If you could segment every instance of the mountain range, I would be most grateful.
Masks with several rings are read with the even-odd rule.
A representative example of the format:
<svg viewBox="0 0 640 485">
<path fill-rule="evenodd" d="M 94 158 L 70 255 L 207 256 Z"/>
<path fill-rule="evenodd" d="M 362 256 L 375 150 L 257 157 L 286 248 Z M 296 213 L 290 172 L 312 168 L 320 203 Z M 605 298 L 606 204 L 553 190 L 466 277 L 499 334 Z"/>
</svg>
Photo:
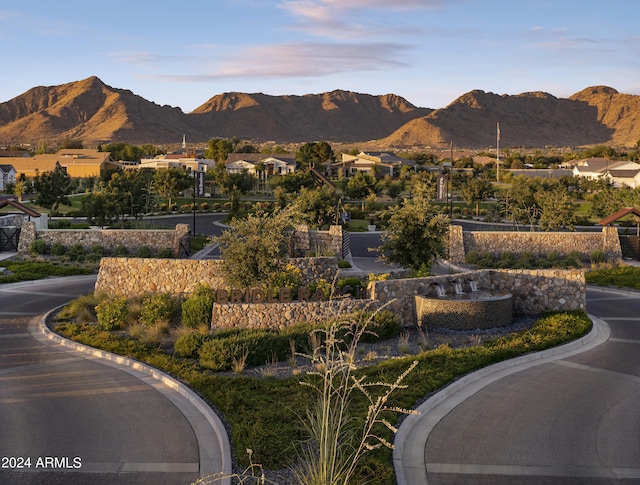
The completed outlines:
<svg viewBox="0 0 640 485">
<path fill-rule="evenodd" d="M 325 93 L 300 96 L 277 96 L 231 92 L 214 96 L 192 112 L 185 114 L 180 108 L 158 105 L 127 90 L 110 87 L 95 76 L 83 80 L 56 86 L 36 87 L 0 105 L 0 144 L 9 145 L 79 139 L 87 146 L 113 142 L 168 144 L 180 142 L 184 134 L 192 142 L 204 142 L 214 137 L 229 138 L 234 137 L 260 142 L 296 143 L 314 141 L 360 143 L 385 149 L 436 146 L 453 142 L 456 147 L 483 148 L 495 145 L 497 122 L 500 126 L 500 145 L 506 147 L 578 146 L 599 144 L 634 146 L 640 139 L 640 96 L 620 93 L 613 88 L 602 86 L 589 87 L 567 98 L 558 98 L 543 92 L 532 92 L 515 95 L 499 95 L 478 90 L 464 94 L 442 109 L 421 108 L 394 94 L 377 96 L 338 90 Z"/>
</svg>

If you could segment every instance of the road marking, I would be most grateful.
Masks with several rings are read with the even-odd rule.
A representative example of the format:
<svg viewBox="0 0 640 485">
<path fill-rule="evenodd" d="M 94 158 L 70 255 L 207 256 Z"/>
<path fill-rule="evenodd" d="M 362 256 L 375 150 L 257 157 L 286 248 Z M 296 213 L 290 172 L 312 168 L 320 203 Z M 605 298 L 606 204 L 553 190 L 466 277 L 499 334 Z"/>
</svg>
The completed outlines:
<svg viewBox="0 0 640 485">
<path fill-rule="evenodd" d="M 613 342 L 623 343 L 632 344 L 640 344 L 640 340 L 627 339 L 617 338 L 611 338 L 610 341 Z"/>
<path fill-rule="evenodd" d="M 636 376 L 629 374 L 607 370 L 591 366 L 584 365 L 563 360 L 552 361 L 553 364 L 560 365 L 578 370 L 589 372 L 606 376 L 619 378 L 635 382 L 640 384 L 640 376 Z"/>
<path fill-rule="evenodd" d="M 30 337 L 30 335 L 27 331 L 26 333 L 5 334 L 0 334 L 0 339 L 20 338 L 29 337 Z"/>
<path fill-rule="evenodd" d="M 553 466 L 529 466 L 507 465 L 484 465 L 464 464 L 430 463 L 426 465 L 428 473 L 439 474 L 487 475 L 530 476 L 567 477 L 602 478 L 640 478 L 640 468 L 604 467 Z"/>
<path fill-rule="evenodd" d="M 26 287 L 23 289 L 0 289 L 0 293 L 7 293 L 26 294 L 30 295 L 49 296 L 64 297 L 72 299 L 74 295 L 60 293 L 50 292 L 42 292 L 30 290 Z"/>
<path fill-rule="evenodd" d="M 74 362 L 83 360 L 85 359 L 79 358 L 67 358 L 65 359 L 60 359 L 52 360 L 47 362 L 35 364 L 31 364 L 3 369 L 0 369 L 0 376 L 3 375 L 26 370 L 38 369 L 42 368 Z"/>
</svg>

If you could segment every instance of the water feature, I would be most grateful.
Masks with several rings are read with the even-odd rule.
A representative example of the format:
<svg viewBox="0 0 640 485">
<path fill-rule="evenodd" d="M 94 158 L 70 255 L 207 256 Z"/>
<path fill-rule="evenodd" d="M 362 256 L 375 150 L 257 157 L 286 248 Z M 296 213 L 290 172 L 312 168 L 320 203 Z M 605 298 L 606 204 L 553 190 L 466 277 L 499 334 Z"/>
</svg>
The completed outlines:
<svg viewBox="0 0 640 485">
<path fill-rule="evenodd" d="M 437 296 L 440 297 L 445 297 L 446 295 L 445 287 L 440 284 L 435 284 L 433 285 L 436 291 Z"/>
<path fill-rule="evenodd" d="M 438 283 L 433 285 L 437 296 L 429 296 L 415 295 L 417 323 L 427 329 L 444 328 L 455 330 L 466 330 L 483 329 L 507 326 L 513 322 L 513 295 L 508 292 L 501 292 L 479 289 L 475 281 L 467 280 L 470 290 L 469 294 L 464 292 L 462 283 L 458 281 L 453 281 L 453 293 L 447 294 L 444 285 Z"/>
</svg>

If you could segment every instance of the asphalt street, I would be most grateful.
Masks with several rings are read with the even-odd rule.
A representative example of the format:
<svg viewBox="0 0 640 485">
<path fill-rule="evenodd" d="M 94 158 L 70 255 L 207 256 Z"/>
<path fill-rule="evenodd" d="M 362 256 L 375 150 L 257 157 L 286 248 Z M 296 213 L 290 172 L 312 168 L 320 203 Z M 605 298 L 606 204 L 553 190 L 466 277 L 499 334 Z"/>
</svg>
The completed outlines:
<svg viewBox="0 0 640 485">
<path fill-rule="evenodd" d="M 148 377 L 52 342 L 39 332 L 40 314 L 94 290 L 95 276 L 0 286 L 0 484 L 40 484 L 44 483 L 77 484 L 168 484 L 191 483 L 203 473 L 207 474 L 220 470 L 220 465 L 214 470 L 211 462 L 201 464 L 202 450 L 197 437 L 203 433 L 200 425 L 185 411 L 189 404 L 180 396 L 169 396 L 171 392 Z"/>
<path fill-rule="evenodd" d="M 589 288 L 587 292 L 587 311 L 601 322 L 602 341 L 588 350 L 580 349 L 570 355 L 561 355 L 543 363 L 533 363 L 524 369 L 510 373 L 508 367 L 501 378 L 476 383 L 468 396 L 457 398 L 454 393 L 417 420 L 404 447 L 404 469 L 407 484 L 595 484 L 640 483 L 640 413 L 638 407 L 640 390 L 640 293 Z"/>
</svg>

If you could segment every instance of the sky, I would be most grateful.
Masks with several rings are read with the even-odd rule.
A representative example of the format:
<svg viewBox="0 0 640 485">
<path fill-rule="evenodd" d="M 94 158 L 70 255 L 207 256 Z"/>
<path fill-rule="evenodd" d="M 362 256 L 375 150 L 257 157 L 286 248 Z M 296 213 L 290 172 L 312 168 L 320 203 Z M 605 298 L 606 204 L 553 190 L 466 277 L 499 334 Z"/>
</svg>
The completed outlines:
<svg viewBox="0 0 640 485">
<path fill-rule="evenodd" d="M 440 109 L 472 90 L 512 95 L 541 90 L 562 99 L 590 86 L 605 85 L 624 93 L 640 95 L 640 3 L 635 0 L 380 0 L 186 0 L 171 2 L 64 0 L 3 0 L 0 6 L 0 50 L 4 67 L 0 75 L 0 104 L 38 86 L 55 86 L 96 76 L 111 87 L 127 90 L 157 104 L 179 107 L 187 114 L 214 96 L 226 92 L 264 93 L 270 95 L 294 95 L 317 94 L 338 89 L 373 95 L 396 94 L 418 107 Z"/>
</svg>

